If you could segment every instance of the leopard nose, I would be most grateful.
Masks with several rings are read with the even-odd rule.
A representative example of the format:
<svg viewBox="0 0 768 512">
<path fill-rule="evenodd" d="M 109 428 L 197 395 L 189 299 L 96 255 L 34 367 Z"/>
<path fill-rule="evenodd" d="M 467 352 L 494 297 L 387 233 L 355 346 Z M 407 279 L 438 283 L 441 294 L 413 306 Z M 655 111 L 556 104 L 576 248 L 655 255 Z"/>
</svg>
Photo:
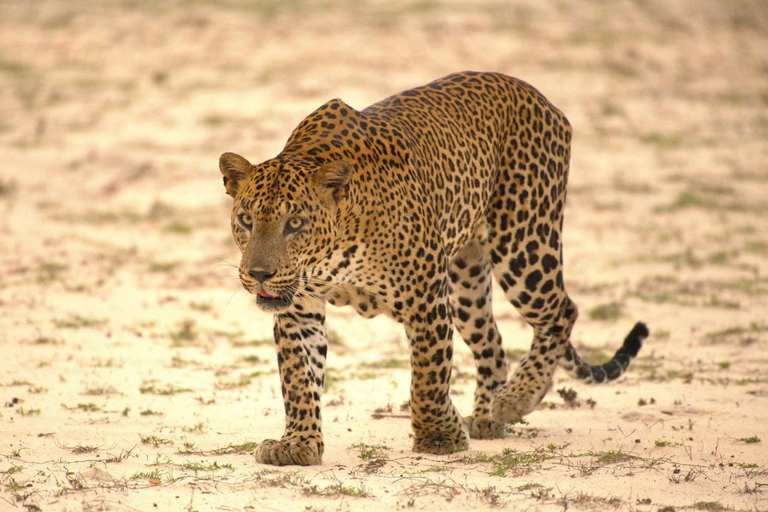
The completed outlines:
<svg viewBox="0 0 768 512">
<path fill-rule="evenodd" d="M 253 269 L 248 271 L 249 275 L 259 282 L 262 283 L 266 281 L 274 276 L 276 272 L 274 271 L 268 271 L 261 269 Z"/>
</svg>

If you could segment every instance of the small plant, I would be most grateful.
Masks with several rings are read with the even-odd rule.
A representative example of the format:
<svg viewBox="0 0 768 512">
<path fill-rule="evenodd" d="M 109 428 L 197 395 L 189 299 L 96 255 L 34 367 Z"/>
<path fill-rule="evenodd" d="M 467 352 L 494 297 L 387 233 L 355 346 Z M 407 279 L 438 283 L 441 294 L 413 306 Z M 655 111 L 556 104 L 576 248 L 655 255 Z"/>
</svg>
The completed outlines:
<svg viewBox="0 0 768 512">
<path fill-rule="evenodd" d="M 66 404 L 62 404 L 62 408 L 69 410 L 80 410 L 86 412 L 97 412 L 101 410 L 101 408 L 95 404 L 91 403 L 83 404 L 85 403 L 80 403 L 75 406 L 67 406 Z"/>
<path fill-rule="evenodd" d="M 38 284 L 48 284 L 52 282 L 60 280 L 62 275 L 69 267 L 63 264 L 55 262 L 42 262 L 37 269 L 37 280 Z"/>
<path fill-rule="evenodd" d="M 191 426 L 187 427 L 186 426 L 181 429 L 185 432 L 193 433 L 192 432 L 202 433 L 204 430 L 205 426 L 203 422 L 199 422 Z"/>
<path fill-rule="evenodd" d="M 220 381 L 215 384 L 216 389 L 221 389 L 223 390 L 241 388 L 246 387 L 253 383 L 253 379 L 267 372 L 254 372 L 250 374 L 243 374 L 239 375 L 238 379 L 234 381 Z"/>
<path fill-rule="evenodd" d="M 111 357 L 106 359 L 98 358 L 93 359 L 90 365 L 94 367 L 105 368 L 113 368 L 118 367 L 123 368 L 123 363 L 117 361 Z"/>
<path fill-rule="evenodd" d="M 612 302 L 605 304 L 596 306 L 589 311 L 589 317 L 594 320 L 603 321 L 611 321 L 616 320 L 622 316 L 622 304 L 617 302 Z"/>
<path fill-rule="evenodd" d="M 509 472 L 518 475 L 524 474 L 530 471 L 534 465 L 538 465 L 549 457 L 543 454 L 535 452 L 530 453 L 520 452 L 506 447 L 501 454 L 490 456 L 483 453 L 478 454 L 475 458 L 468 460 L 468 462 L 475 462 L 492 463 L 491 475 L 502 477 L 506 477 Z"/>
<path fill-rule="evenodd" d="M 199 302 L 191 301 L 190 303 L 189 301 L 189 306 L 194 310 L 202 312 L 207 312 L 212 310 L 213 308 L 211 304 L 204 302 Z"/>
<path fill-rule="evenodd" d="M 11 478 L 9 482 L 5 486 L 6 491 L 11 492 L 16 492 L 21 490 L 26 489 L 26 485 L 19 484 L 14 480 L 16 479 Z"/>
<path fill-rule="evenodd" d="M 206 455 L 206 453 L 198 448 L 195 447 L 195 442 L 185 441 L 182 444 L 183 447 L 177 450 L 177 453 L 181 455 Z"/>
<path fill-rule="evenodd" d="M 275 341 L 271 338 L 264 338 L 248 340 L 243 341 L 235 339 L 235 335 L 230 335 L 232 336 L 228 336 L 229 340 L 233 347 L 238 348 L 246 347 L 263 346 L 273 346 Z M 222 335 L 225 333 L 217 333 Z M 237 336 L 240 336 L 239 332 Z"/>
<path fill-rule="evenodd" d="M 757 436 L 750 436 L 752 437 L 742 438 L 739 440 L 747 444 L 753 444 L 760 443 L 761 439 Z"/>
<path fill-rule="evenodd" d="M 721 503 L 717 502 L 695 502 L 693 506 L 694 510 L 717 511 L 722 511 L 726 509 Z"/>
<path fill-rule="evenodd" d="M 10 475 L 14 474 L 23 470 L 23 466 L 16 466 L 12 465 L 10 468 L 4 471 L 0 472 L 1 474 Z"/>
<path fill-rule="evenodd" d="M 164 227 L 164 231 L 175 234 L 188 234 L 192 232 L 192 227 L 185 223 L 181 221 L 173 221 L 168 224 Z"/>
<path fill-rule="evenodd" d="M 194 329 L 195 324 L 193 320 L 186 319 L 179 325 L 179 329 L 170 333 L 171 338 L 174 346 L 178 346 L 191 343 L 197 340 L 197 334 Z"/>
<path fill-rule="evenodd" d="M 748 327 L 737 326 L 713 332 L 707 333 L 706 337 L 709 341 L 714 342 L 721 341 L 727 337 L 736 336 L 741 336 L 749 334 L 755 334 L 768 332 L 768 324 L 753 322 Z"/>
<path fill-rule="evenodd" d="M 163 445 L 174 445 L 173 441 L 168 439 L 160 438 L 154 435 L 148 436 L 140 436 L 141 442 L 143 444 L 150 444 L 156 447 Z"/>
<path fill-rule="evenodd" d="M 119 463 L 124 461 L 130 456 L 132 452 L 135 447 L 127 451 L 121 449 L 121 453 L 118 455 L 111 456 L 105 459 L 105 463 Z"/>
<path fill-rule="evenodd" d="M 528 348 L 509 348 L 505 350 L 505 356 L 509 359 L 515 361 L 519 360 L 528 353 Z M 581 354 L 581 351 L 578 352 Z"/>
<path fill-rule="evenodd" d="M 81 328 L 95 328 L 100 327 L 106 324 L 106 320 L 96 319 L 83 317 L 79 315 L 70 315 L 70 317 L 66 319 L 54 319 L 53 324 L 58 328 L 78 329 Z"/>
<path fill-rule="evenodd" d="M 102 385 L 98 385 L 100 386 L 95 386 L 87 388 L 84 392 L 85 395 L 96 396 L 111 395 L 119 393 L 114 387 L 110 386 Z"/>
<path fill-rule="evenodd" d="M 156 273 L 169 273 L 175 269 L 179 266 L 179 262 L 151 262 L 148 267 L 149 272 Z"/>
<path fill-rule="evenodd" d="M 61 340 L 49 337 L 38 337 L 32 341 L 32 344 L 37 345 L 59 345 L 65 343 Z"/>
<path fill-rule="evenodd" d="M 195 473 L 205 471 L 217 471 L 222 469 L 226 469 L 230 471 L 234 470 L 232 464 L 228 463 L 220 465 L 215 461 L 211 463 L 193 462 L 188 462 L 179 466 L 183 469 L 189 470 L 195 472 Z"/>
<path fill-rule="evenodd" d="M 146 479 L 152 481 L 162 481 L 163 476 L 163 472 L 159 469 L 155 469 L 148 472 L 140 472 L 136 473 L 129 478 L 135 480 Z"/>
<path fill-rule="evenodd" d="M 637 458 L 636 456 L 617 450 L 619 451 L 597 452 L 589 452 L 589 455 L 595 458 L 597 462 L 604 464 L 610 464 L 623 462 Z"/>
<path fill-rule="evenodd" d="M 368 492 L 361 487 L 360 488 L 345 486 L 340 482 L 325 488 L 321 488 L 315 485 L 302 488 L 305 495 L 315 495 L 328 497 L 337 496 L 347 496 L 360 498 L 369 496 Z"/>
<path fill-rule="evenodd" d="M 336 372 L 326 369 L 326 372 L 324 382 L 324 389 L 326 392 L 330 390 L 334 387 L 336 383 L 344 381 L 344 376 L 338 376 Z"/>
<path fill-rule="evenodd" d="M 167 396 L 188 392 L 192 392 L 193 390 L 189 388 L 178 388 L 171 385 L 167 385 L 163 388 L 157 388 L 154 384 L 150 384 L 145 386 L 141 386 L 139 390 L 141 394 L 152 394 L 156 395 Z"/>
<path fill-rule="evenodd" d="M 370 363 L 365 363 L 361 366 L 368 368 L 379 369 L 397 369 L 404 368 L 406 369 L 410 367 L 410 363 L 408 360 L 391 358 L 392 359 L 387 359 Z"/>
<path fill-rule="evenodd" d="M 354 450 L 358 452 L 358 458 L 368 461 L 384 461 L 388 460 L 388 456 L 387 452 L 390 448 L 385 445 L 369 445 L 361 443 L 350 445 L 349 450 Z"/>
<path fill-rule="evenodd" d="M 140 416 L 161 416 L 165 414 L 162 412 L 156 411 L 149 409 L 147 409 L 139 412 Z"/>
<path fill-rule="evenodd" d="M 536 453 L 530 453 L 518 452 L 512 449 L 506 448 L 501 454 L 491 457 L 491 461 L 493 465 L 492 475 L 504 477 L 511 471 L 515 473 L 526 472 L 530 466 L 537 465 L 546 459 L 544 455 Z"/>
<path fill-rule="evenodd" d="M 41 409 L 37 408 L 33 409 L 25 409 L 22 407 L 18 407 L 17 412 L 22 416 L 27 416 L 40 415 L 41 413 Z"/>
<path fill-rule="evenodd" d="M 327 333 L 328 344 L 332 346 L 343 347 L 345 346 L 345 342 L 337 332 L 329 329 Z"/>
<path fill-rule="evenodd" d="M 98 447 L 95 446 L 79 445 L 70 450 L 72 453 L 77 454 L 83 454 L 90 453 L 94 452 L 98 450 Z"/>
<path fill-rule="evenodd" d="M 237 454 L 249 454 L 253 452 L 258 444 L 259 443 L 253 442 L 247 442 L 237 445 L 233 445 L 231 444 L 226 447 L 212 450 L 212 455 Z"/>
</svg>

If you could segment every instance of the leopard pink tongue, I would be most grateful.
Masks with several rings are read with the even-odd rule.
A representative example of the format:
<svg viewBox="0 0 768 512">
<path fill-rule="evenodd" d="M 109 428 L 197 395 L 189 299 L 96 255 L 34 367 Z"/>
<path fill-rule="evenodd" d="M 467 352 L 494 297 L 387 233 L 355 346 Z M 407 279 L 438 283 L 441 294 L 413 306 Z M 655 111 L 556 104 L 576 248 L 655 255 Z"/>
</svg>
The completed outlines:
<svg viewBox="0 0 768 512">
<path fill-rule="evenodd" d="M 279 298 L 278 296 L 274 296 L 269 294 L 263 289 L 261 289 L 259 293 L 259 296 L 263 297 L 261 298 L 271 299 L 275 299 Z"/>
</svg>

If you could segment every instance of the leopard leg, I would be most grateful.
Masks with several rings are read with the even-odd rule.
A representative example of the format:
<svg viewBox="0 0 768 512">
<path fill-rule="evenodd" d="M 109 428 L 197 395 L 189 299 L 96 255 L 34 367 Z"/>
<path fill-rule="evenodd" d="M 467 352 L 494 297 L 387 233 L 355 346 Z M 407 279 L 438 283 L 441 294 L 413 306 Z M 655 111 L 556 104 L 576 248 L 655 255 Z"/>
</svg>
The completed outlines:
<svg viewBox="0 0 768 512">
<path fill-rule="evenodd" d="M 569 343 L 569 337 L 573 324 L 563 315 L 558 315 L 553 323 L 533 325 L 534 337 L 530 351 L 521 361 L 515 372 L 506 383 L 499 387 L 491 405 L 491 412 L 494 420 L 509 423 L 515 423 L 535 409 L 551 387 L 553 375 L 564 352 Z"/>
<path fill-rule="evenodd" d="M 507 298 L 534 330 L 534 338 L 530 350 L 506 383 L 497 389 L 491 408 L 492 416 L 496 421 L 514 422 L 531 412 L 550 388 L 553 374 L 566 349 L 572 323 L 568 318 L 562 268 L 562 239 L 563 219 L 570 154 L 571 127 L 561 113 L 544 104 L 546 115 L 525 115 L 528 107 L 523 105 L 512 130 L 516 134 L 500 154 L 496 184 L 486 215 L 487 236 L 483 241 L 483 248 L 493 267 L 493 274 L 504 291 Z M 543 137 L 529 135 L 541 130 L 545 132 Z"/>
<path fill-rule="evenodd" d="M 427 285 L 424 291 L 416 294 L 417 299 L 403 311 L 405 328 L 411 347 L 411 418 L 414 435 L 413 451 L 434 454 L 448 454 L 467 449 L 469 436 L 464 421 L 452 403 L 449 393 L 453 353 L 452 340 L 453 328 L 449 301 L 448 278 L 444 274 Z"/>
<path fill-rule="evenodd" d="M 478 241 L 472 240 L 455 256 L 450 266 L 449 275 L 451 290 L 450 299 L 454 326 L 473 354 L 476 368 L 476 387 L 472 414 L 465 418 L 471 438 L 485 439 L 503 437 L 505 432 L 504 424 L 493 420 L 491 416 L 490 404 L 495 390 L 507 380 L 507 365 L 499 331 L 493 318 L 492 307 L 492 286 L 491 267 Z"/>
<path fill-rule="evenodd" d="M 274 332 L 286 419 L 284 432 L 280 440 L 265 440 L 258 445 L 254 453 L 257 462 L 274 465 L 309 465 L 320 464 L 324 450 L 321 414 L 321 393 L 324 385 L 327 338 L 324 322 L 325 314 L 325 303 L 320 300 L 298 296 L 291 311 L 275 315 Z"/>
<path fill-rule="evenodd" d="M 530 349 L 507 382 L 497 389 L 491 408 L 491 414 L 494 420 L 510 423 L 516 422 L 534 410 L 551 386 L 553 374 L 569 343 L 569 339 L 576 317 L 575 308 L 565 292 L 563 285 L 560 252 L 543 246 L 534 240 L 512 244 L 512 248 L 502 257 L 498 246 L 493 245 L 494 241 L 489 239 L 491 257 L 495 263 L 492 271 L 510 301 L 534 330 L 534 338 Z"/>
</svg>

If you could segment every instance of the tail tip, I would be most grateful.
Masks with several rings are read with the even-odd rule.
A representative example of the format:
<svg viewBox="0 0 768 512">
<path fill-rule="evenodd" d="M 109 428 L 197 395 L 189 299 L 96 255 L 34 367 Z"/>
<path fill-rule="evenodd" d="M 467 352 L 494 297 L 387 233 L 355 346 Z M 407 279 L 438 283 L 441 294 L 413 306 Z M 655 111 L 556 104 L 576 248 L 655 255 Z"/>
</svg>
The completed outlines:
<svg viewBox="0 0 768 512">
<path fill-rule="evenodd" d="M 637 322 L 630 332 L 626 337 L 622 346 L 622 349 L 633 357 L 637 355 L 642 346 L 644 340 L 649 336 L 650 332 L 646 324 L 642 322 Z"/>
</svg>

